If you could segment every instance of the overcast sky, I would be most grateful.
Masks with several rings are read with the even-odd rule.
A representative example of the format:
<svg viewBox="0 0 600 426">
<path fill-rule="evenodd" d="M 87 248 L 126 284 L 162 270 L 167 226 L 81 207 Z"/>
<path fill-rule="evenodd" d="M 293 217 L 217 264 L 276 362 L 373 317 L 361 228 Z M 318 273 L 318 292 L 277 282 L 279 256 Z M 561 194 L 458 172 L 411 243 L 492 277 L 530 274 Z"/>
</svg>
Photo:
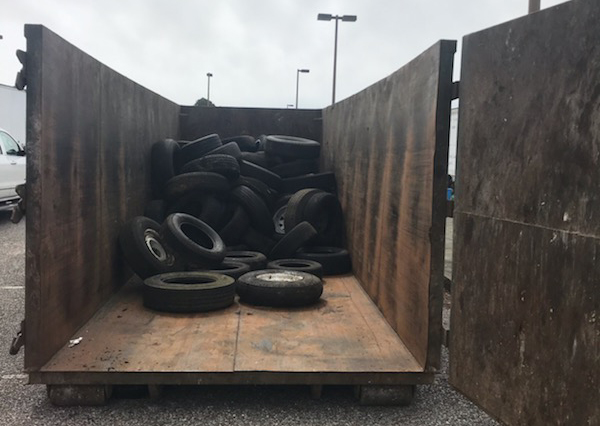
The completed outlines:
<svg viewBox="0 0 600 426">
<path fill-rule="evenodd" d="M 309 68 L 311 73 L 300 75 L 300 108 L 322 108 L 330 103 L 332 82 L 334 22 L 317 21 L 317 13 L 352 14 L 359 16 L 356 22 L 339 22 L 337 100 L 348 97 L 390 74 L 440 39 L 461 40 L 464 35 L 522 16 L 527 12 L 528 0 L 194 0 L 161 1 L 157 0 L 0 0 L 0 83 L 11 85 L 20 66 L 14 54 L 16 49 L 26 49 L 22 26 L 27 23 L 43 24 L 73 44 L 107 65 L 146 87 L 179 104 L 188 105 L 207 95 L 207 72 L 211 72 L 211 100 L 218 106 L 272 107 L 283 108 L 295 102 L 297 68 Z M 542 0 L 542 9 L 564 2 L 563 0 Z"/>
</svg>

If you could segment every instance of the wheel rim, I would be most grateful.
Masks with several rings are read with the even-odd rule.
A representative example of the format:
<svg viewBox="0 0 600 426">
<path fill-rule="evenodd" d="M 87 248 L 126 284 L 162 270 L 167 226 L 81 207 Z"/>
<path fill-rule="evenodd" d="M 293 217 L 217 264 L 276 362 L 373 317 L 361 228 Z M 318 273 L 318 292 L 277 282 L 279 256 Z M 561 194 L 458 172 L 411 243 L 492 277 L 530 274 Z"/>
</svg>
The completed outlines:
<svg viewBox="0 0 600 426">
<path fill-rule="evenodd" d="M 263 281 L 272 282 L 295 282 L 300 281 L 304 278 L 297 274 L 287 272 L 283 271 L 284 272 L 279 272 L 263 273 L 256 276 L 256 278 Z"/>
<path fill-rule="evenodd" d="M 273 220 L 276 233 L 281 234 L 285 234 L 285 225 L 284 221 L 286 209 L 287 209 L 287 205 L 279 208 L 275 213 L 273 217 Z"/>
<path fill-rule="evenodd" d="M 158 260 L 163 263 L 169 264 L 169 265 L 174 263 L 173 257 L 168 253 L 159 239 L 159 234 L 155 230 L 151 229 L 146 229 L 144 233 L 144 237 L 145 243 L 151 254 Z"/>
</svg>

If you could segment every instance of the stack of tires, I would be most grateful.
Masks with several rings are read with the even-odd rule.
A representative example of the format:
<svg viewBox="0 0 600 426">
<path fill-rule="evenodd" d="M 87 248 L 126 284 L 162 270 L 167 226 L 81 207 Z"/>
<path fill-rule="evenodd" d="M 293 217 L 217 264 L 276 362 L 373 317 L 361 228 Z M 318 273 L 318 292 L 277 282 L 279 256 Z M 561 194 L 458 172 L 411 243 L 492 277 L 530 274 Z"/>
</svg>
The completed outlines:
<svg viewBox="0 0 600 426">
<path fill-rule="evenodd" d="M 321 276 L 345 274 L 352 269 L 348 252 L 341 247 L 343 239 L 343 218 L 341 206 L 335 195 L 336 185 L 333 173 L 318 173 L 320 144 L 316 141 L 290 136 L 238 136 L 222 140 L 218 135 L 212 134 L 190 142 L 168 139 L 155 143 L 152 150 L 151 163 L 153 200 L 146 206 L 145 215 L 137 217 L 123 227 L 120 237 L 120 244 L 126 260 L 133 271 L 144 280 L 144 303 L 148 308 L 173 312 L 197 312 L 223 308 L 232 304 L 237 290 L 241 300 L 253 304 L 272 306 L 300 306 L 317 302 L 322 292 Z"/>
</svg>

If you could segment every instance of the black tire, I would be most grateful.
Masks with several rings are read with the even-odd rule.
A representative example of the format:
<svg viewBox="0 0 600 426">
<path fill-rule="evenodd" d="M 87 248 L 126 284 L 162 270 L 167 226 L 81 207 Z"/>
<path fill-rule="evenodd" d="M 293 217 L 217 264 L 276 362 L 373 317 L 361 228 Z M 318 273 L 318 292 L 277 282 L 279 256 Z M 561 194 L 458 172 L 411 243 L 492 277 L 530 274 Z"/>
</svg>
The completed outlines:
<svg viewBox="0 0 600 426">
<path fill-rule="evenodd" d="M 282 178 L 288 178 L 300 176 L 313 173 L 317 173 L 319 170 L 319 165 L 318 160 L 314 159 L 301 159 L 288 162 L 282 163 L 272 167 L 270 170 L 278 175 Z"/>
<path fill-rule="evenodd" d="M 291 258 L 287 259 L 281 259 L 272 261 L 267 264 L 267 269 L 277 269 L 299 271 L 309 273 L 318 277 L 321 278 L 323 277 L 323 269 L 321 264 L 315 261 L 303 259 L 298 259 Z"/>
<path fill-rule="evenodd" d="M 181 148 L 176 157 L 176 163 L 178 168 L 187 163 L 203 156 L 222 145 L 219 135 L 215 134 L 211 134 L 190 142 Z"/>
<path fill-rule="evenodd" d="M 234 188 L 238 186 L 242 185 L 246 186 L 255 192 L 265 203 L 270 210 L 274 204 L 274 201 L 277 196 L 277 191 L 270 187 L 264 183 L 257 179 L 242 176 L 232 184 Z"/>
<path fill-rule="evenodd" d="M 240 175 L 240 167 L 238 161 L 233 156 L 222 154 L 208 154 L 200 158 L 192 161 L 184 165 L 181 169 L 181 173 L 200 172 L 211 172 L 221 174 L 230 181 L 237 179 Z"/>
<path fill-rule="evenodd" d="M 139 216 L 134 218 L 122 227 L 119 236 L 119 242 L 124 259 L 129 266 L 140 278 L 144 279 L 150 276 L 178 269 L 181 265 L 174 253 L 167 246 L 160 235 L 161 226 L 156 222 L 146 217 Z"/>
<path fill-rule="evenodd" d="M 177 272 L 153 276 L 144 280 L 143 291 L 143 302 L 145 307 L 158 311 L 169 312 L 203 312 L 226 308 L 234 303 L 235 293 L 235 279 L 224 274 L 207 272 Z"/>
<path fill-rule="evenodd" d="M 240 276 L 250 271 L 251 270 L 249 265 L 241 262 L 235 261 L 230 261 L 224 260 L 220 265 L 214 266 L 209 270 L 205 270 L 195 265 L 189 265 L 188 270 L 199 270 L 227 275 L 237 280 Z"/>
<path fill-rule="evenodd" d="M 269 164 L 267 160 L 267 157 L 264 151 L 258 152 L 242 152 L 240 159 L 254 164 L 264 168 L 268 168 Z"/>
<path fill-rule="evenodd" d="M 250 224 L 250 219 L 248 215 L 241 206 L 237 206 L 231 218 L 228 222 L 219 232 L 219 234 L 227 246 L 234 245 L 240 242 L 243 236 L 247 230 Z"/>
<path fill-rule="evenodd" d="M 215 197 L 209 195 L 202 198 L 199 204 L 199 208 L 193 216 L 208 224 L 212 229 L 220 230 L 227 218 L 228 207 L 226 203 Z"/>
<path fill-rule="evenodd" d="M 163 222 L 166 215 L 166 209 L 165 204 L 163 200 L 152 200 L 144 207 L 144 216 L 149 218 L 160 224 Z"/>
<path fill-rule="evenodd" d="M 302 219 L 312 223 L 318 234 L 315 240 L 315 245 L 334 246 L 341 244 L 343 232 L 343 217 L 342 208 L 336 196 L 326 192 L 320 192 L 313 195 L 306 204 L 302 213 Z"/>
<path fill-rule="evenodd" d="M 320 189 L 326 192 L 335 193 L 337 192 L 335 176 L 333 172 L 326 172 L 324 173 L 320 173 L 300 176 L 292 178 L 283 179 L 283 191 L 286 193 L 294 193 L 302 189 L 309 188 L 315 188 Z"/>
<path fill-rule="evenodd" d="M 166 199 L 170 202 L 174 201 L 191 192 L 221 193 L 228 191 L 230 186 L 226 178 L 218 173 L 206 172 L 193 172 L 179 175 L 174 177 L 167 182 L 165 190 Z"/>
<path fill-rule="evenodd" d="M 313 226 L 308 222 L 301 222 L 292 229 L 287 232 L 283 237 L 273 248 L 270 253 L 269 258 L 274 260 L 292 257 L 296 251 L 310 242 L 317 236 L 317 232 Z"/>
<path fill-rule="evenodd" d="M 319 157 L 321 146 L 319 142 L 312 140 L 293 136 L 279 135 L 270 135 L 266 137 L 265 151 L 271 154 L 287 158 L 302 159 L 314 159 Z"/>
<path fill-rule="evenodd" d="M 285 229 L 290 230 L 303 221 L 305 207 L 310 199 L 315 195 L 321 192 L 321 190 L 313 188 L 307 188 L 298 191 L 294 195 L 293 194 L 288 202 L 286 212 L 285 211 L 284 223 Z"/>
<path fill-rule="evenodd" d="M 271 235 L 274 231 L 273 223 L 269 209 L 260 197 L 253 191 L 249 188 L 243 185 L 235 187 L 231 193 L 232 199 L 245 209 L 246 212 L 249 216 L 252 224 L 261 232 L 267 235 Z"/>
<path fill-rule="evenodd" d="M 246 135 L 241 135 L 237 136 L 229 137 L 222 140 L 222 144 L 233 142 L 238 146 L 241 151 L 250 152 L 257 152 L 259 143 L 256 138 L 252 136 Z"/>
<path fill-rule="evenodd" d="M 154 198 L 162 198 L 164 194 L 164 188 L 167 182 L 176 175 L 176 171 L 175 160 L 176 156 L 180 150 L 179 144 L 175 141 L 171 139 L 164 139 L 153 144 L 151 152 L 151 179 L 152 191 Z"/>
<path fill-rule="evenodd" d="M 267 135 L 262 134 L 257 137 L 258 149 L 258 151 L 265 151 L 266 142 L 267 138 Z"/>
<path fill-rule="evenodd" d="M 235 142 L 228 142 L 230 143 L 225 143 L 221 146 L 207 153 L 206 155 L 214 155 L 218 154 L 229 155 L 239 160 L 241 158 L 242 152 L 239 147 Z"/>
<path fill-rule="evenodd" d="M 264 254 L 259 252 L 242 250 L 243 251 L 230 251 L 226 253 L 225 261 L 232 261 L 241 262 L 249 265 L 251 270 L 256 270 L 265 268 L 267 264 L 267 259 Z"/>
<path fill-rule="evenodd" d="M 198 219 L 190 215 L 178 213 L 167 216 L 161 228 L 160 233 L 166 243 L 173 251 L 177 253 L 188 263 L 202 266 L 208 269 L 213 266 L 219 264 L 223 261 L 226 252 L 224 242 L 217 233 L 210 226 Z"/>
<path fill-rule="evenodd" d="M 276 243 L 273 239 L 266 235 L 259 232 L 251 227 L 249 227 L 246 231 L 242 238 L 242 242 L 252 250 L 257 251 L 266 255 L 269 255 Z"/>
<path fill-rule="evenodd" d="M 349 273 L 352 271 L 351 261 L 350 256 L 347 250 L 341 248 L 333 247 L 317 246 L 319 247 L 310 247 L 301 249 L 293 256 L 296 258 L 316 261 L 322 265 L 324 276 L 339 275 Z"/>
<path fill-rule="evenodd" d="M 297 271 L 284 271 L 277 269 L 256 270 L 245 274 L 240 277 L 237 282 L 236 289 L 241 301 L 255 305 L 277 307 L 298 307 L 311 305 L 317 302 L 321 296 L 323 291 L 323 286 L 321 280 L 314 275 L 308 273 Z"/>
<path fill-rule="evenodd" d="M 240 164 L 240 172 L 242 176 L 258 179 L 270 187 L 278 191 L 282 190 L 282 179 L 276 174 L 270 171 L 265 168 L 250 162 L 241 159 Z"/>
<path fill-rule="evenodd" d="M 280 198 L 275 204 L 273 211 L 273 221 L 275 229 L 275 234 L 283 236 L 285 233 L 285 214 L 287 210 L 287 205 L 292 195 L 287 195 Z"/>
</svg>

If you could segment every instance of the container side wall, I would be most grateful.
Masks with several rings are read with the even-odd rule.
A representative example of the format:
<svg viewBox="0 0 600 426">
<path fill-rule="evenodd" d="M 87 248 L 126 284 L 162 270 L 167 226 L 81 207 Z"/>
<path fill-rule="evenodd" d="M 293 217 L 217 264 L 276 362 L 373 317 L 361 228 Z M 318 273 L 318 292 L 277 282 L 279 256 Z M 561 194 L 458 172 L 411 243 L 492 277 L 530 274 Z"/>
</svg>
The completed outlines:
<svg viewBox="0 0 600 426">
<path fill-rule="evenodd" d="M 576 0 L 467 36 L 463 44 L 457 167 L 450 357 L 450 382 L 491 414 L 507 424 L 548 425 L 600 425 L 600 258 L 600 2 Z"/>
<path fill-rule="evenodd" d="M 423 367 L 429 369 L 438 367 L 440 346 L 445 217 L 445 189 L 447 182 L 447 168 L 453 56 L 456 48 L 455 41 L 441 41 L 392 75 L 357 94 L 324 110 L 322 166 L 336 173 L 339 196 L 344 210 L 346 231 L 354 272 L 371 298 Z"/>
<path fill-rule="evenodd" d="M 124 222 L 142 212 L 150 190 L 150 153 L 152 142 L 167 137 L 178 137 L 179 106 L 138 85 L 95 60 L 42 26 L 28 25 L 25 29 L 27 40 L 27 173 L 26 334 L 25 368 L 29 371 L 38 370 L 107 299 L 131 274 L 121 259 L 117 239 L 119 229 Z"/>
<path fill-rule="evenodd" d="M 181 107 L 181 138 L 185 140 L 193 140 L 208 134 L 217 133 L 223 138 L 240 135 L 249 135 L 257 137 L 262 134 L 278 134 L 291 135 L 321 141 L 322 135 L 322 129 L 321 110 L 282 109 L 217 107 Z"/>
</svg>

